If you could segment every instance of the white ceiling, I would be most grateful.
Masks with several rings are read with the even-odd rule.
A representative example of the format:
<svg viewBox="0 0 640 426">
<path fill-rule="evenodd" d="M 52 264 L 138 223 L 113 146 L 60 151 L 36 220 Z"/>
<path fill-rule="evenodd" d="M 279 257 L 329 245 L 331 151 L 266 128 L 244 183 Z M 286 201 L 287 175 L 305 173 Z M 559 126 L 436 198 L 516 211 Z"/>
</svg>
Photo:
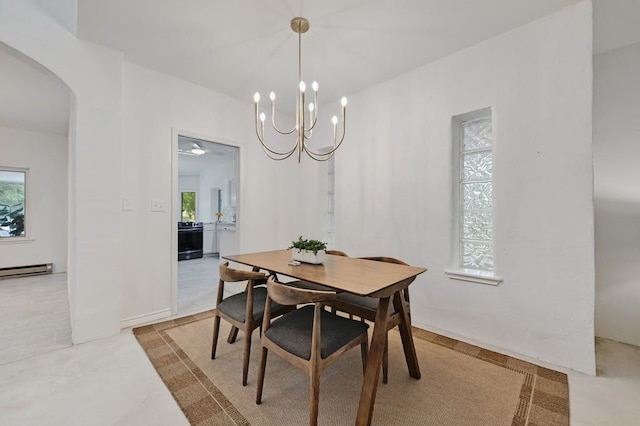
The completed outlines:
<svg viewBox="0 0 640 426">
<path fill-rule="evenodd" d="M 594 18 L 594 54 L 599 54 L 640 42 L 640 0 L 593 0 Z"/>
<path fill-rule="evenodd" d="M 78 0 L 78 36 L 122 51 L 128 61 L 161 71 L 239 99 L 251 101 L 256 90 L 265 96 L 272 90 L 288 104 L 292 104 L 298 79 L 297 36 L 290 28 L 290 20 L 299 15 L 310 20 L 310 30 L 302 36 L 302 78 L 308 83 L 318 80 L 320 102 L 337 102 L 344 95 L 352 94 L 563 8 L 578 0 L 324 0 L 270 0 Z"/>
<path fill-rule="evenodd" d="M 303 78 L 308 82 L 316 79 L 320 85 L 320 102 L 334 102 L 343 95 L 349 95 L 519 26 L 577 2 L 573 0 L 326 0 L 319 1 L 283 0 L 77 0 L 77 29 L 79 37 L 123 51 L 128 61 L 158 70 L 246 101 L 252 101 L 254 91 L 261 91 L 264 97 L 273 89 L 286 104 L 291 105 L 297 80 L 297 36 L 289 27 L 291 17 L 304 16 L 310 20 L 311 29 L 302 36 Z M 66 134 L 69 108 L 60 108 L 61 103 L 68 105 L 69 96 L 62 84 L 42 69 L 21 65 L 19 56 L 0 44 L 0 67 L 3 77 L 0 81 L 0 125 Z M 594 0 L 594 50 L 596 54 L 640 42 L 640 0 Z M 70 28 L 68 15 L 73 13 L 72 0 L 64 0 L 64 10 L 54 14 L 48 6 L 47 12 Z"/>
</svg>

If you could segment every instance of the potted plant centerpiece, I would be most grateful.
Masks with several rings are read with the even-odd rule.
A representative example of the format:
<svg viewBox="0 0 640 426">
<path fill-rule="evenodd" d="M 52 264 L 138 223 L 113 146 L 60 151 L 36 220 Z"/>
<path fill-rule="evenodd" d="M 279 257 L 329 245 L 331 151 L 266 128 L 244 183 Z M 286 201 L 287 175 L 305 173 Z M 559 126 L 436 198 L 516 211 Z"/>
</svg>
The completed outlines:
<svg viewBox="0 0 640 426">
<path fill-rule="evenodd" d="M 297 241 L 292 241 L 292 246 L 288 247 L 292 250 L 292 259 L 297 261 L 314 264 L 322 264 L 325 259 L 325 255 L 326 243 L 317 240 L 309 239 L 311 240 L 303 239 L 301 235 Z"/>
</svg>

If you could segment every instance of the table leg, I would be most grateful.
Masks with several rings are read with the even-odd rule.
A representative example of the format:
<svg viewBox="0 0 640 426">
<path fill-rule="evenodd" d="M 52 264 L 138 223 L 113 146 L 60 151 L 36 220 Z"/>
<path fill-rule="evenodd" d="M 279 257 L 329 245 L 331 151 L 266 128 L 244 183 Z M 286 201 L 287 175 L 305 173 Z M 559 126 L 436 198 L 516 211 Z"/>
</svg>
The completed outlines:
<svg viewBox="0 0 640 426">
<path fill-rule="evenodd" d="M 394 295 L 393 301 L 395 309 L 400 315 L 400 323 L 398 327 L 400 333 L 408 369 L 410 376 L 417 379 L 421 379 L 421 375 L 416 352 L 412 335 L 411 325 L 409 314 L 406 309 L 405 304 L 401 296 L 401 292 L 396 292 Z"/>
<path fill-rule="evenodd" d="M 362 426 L 371 424 L 372 417 L 383 355 L 387 330 L 387 325 L 391 303 L 389 297 L 379 299 L 372 338 L 367 359 L 365 372 L 356 421 L 356 425 Z"/>
</svg>

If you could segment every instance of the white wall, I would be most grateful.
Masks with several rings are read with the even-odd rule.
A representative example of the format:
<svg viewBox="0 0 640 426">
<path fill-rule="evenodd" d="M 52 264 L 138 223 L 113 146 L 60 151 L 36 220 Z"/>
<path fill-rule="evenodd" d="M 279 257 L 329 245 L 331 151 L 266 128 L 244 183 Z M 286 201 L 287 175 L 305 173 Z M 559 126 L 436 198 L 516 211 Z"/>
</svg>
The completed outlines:
<svg viewBox="0 0 640 426">
<path fill-rule="evenodd" d="M 389 255 L 430 269 L 412 284 L 412 318 L 414 325 L 592 374 L 595 370 L 594 347 L 594 278 L 591 127 L 592 64 L 591 52 L 592 40 L 591 2 L 584 2 L 350 97 L 349 136 L 336 158 L 336 195 L 337 247 L 353 256 Z M 448 279 L 442 270 L 453 267 L 451 258 L 453 213 L 452 204 L 452 116 L 491 106 L 494 120 L 495 197 L 494 212 L 496 269 L 505 280 L 497 287 Z"/>
<path fill-rule="evenodd" d="M 73 342 L 77 343 L 118 333 L 120 329 L 120 302 L 122 278 L 121 270 L 120 227 L 121 116 L 122 54 L 77 39 L 43 12 L 33 0 L 0 0 L 0 41 L 42 65 L 69 87 L 73 100 L 69 130 L 68 279 Z"/>
<path fill-rule="evenodd" d="M 68 203 L 67 188 L 67 138 L 64 136 L 0 127 L 0 166 L 21 167 L 28 167 L 27 196 L 27 220 L 26 227 L 29 240 L 33 241 L 19 244 L 0 241 L 0 268 L 53 262 L 53 273 L 65 272 L 67 268 L 67 222 L 68 218 L 67 207 Z"/>
<path fill-rule="evenodd" d="M 183 131 L 192 136 L 240 147 L 239 171 L 238 234 L 241 252 L 285 248 L 297 235 L 321 232 L 324 223 L 316 219 L 319 212 L 317 196 L 317 163 L 308 161 L 299 164 L 294 160 L 278 162 L 267 159 L 261 150 L 255 136 L 252 97 L 245 103 L 216 93 L 195 85 L 125 61 L 124 80 L 123 172 L 122 177 L 123 196 L 132 198 L 134 210 L 123 212 L 122 238 L 124 242 L 122 255 L 123 268 L 123 322 L 130 324 L 166 314 L 171 307 L 170 293 L 177 256 L 171 249 L 171 240 L 176 232 L 170 206 L 166 212 L 150 212 L 151 198 L 169 202 L 175 198 L 172 192 L 172 161 L 178 162 L 177 155 L 172 149 L 172 131 Z"/>
<path fill-rule="evenodd" d="M 603 337 L 640 346 L 640 234 L 640 169 L 638 162 L 640 155 L 640 43 L 595 56 L 594 61 L 594 181 L 596 272 L 596 306 L 595 314 L 596 335 Z"/>
</svg>

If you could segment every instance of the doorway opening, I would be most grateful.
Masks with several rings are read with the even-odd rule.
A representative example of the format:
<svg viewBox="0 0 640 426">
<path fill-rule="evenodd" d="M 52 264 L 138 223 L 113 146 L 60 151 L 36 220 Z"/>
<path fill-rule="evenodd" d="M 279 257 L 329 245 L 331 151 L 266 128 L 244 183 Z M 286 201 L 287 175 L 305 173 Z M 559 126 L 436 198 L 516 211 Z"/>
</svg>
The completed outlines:
<svg viewBox="0 0 640 426">
<path fill-rule="evenodd" d="M 72 345 L 71 305 L 67 269 L 75 259 L 68 256 L 70 212 L 69 170 L 72 165 L 70 158 L 69 125 L 72 115 L 73 92 L 63 81 L 44 66 L 4 43 L 0 43 L 0 72 L 7 83 L 0 109 L 0 190 L 0 268 L 18 268 L 40 264 L 53 264 L 52 274 L 32 276 L 6 277 L 0 281 L 0 301 L 4 302 L 0 315 L 2 347 L 0 351 L 0 365 L 31 357 Z"/>
<path fill-rule="evenodd" d="M 172 308 L 174 316 L 182 316 L 213 309 L 215 305 L 218 280 L 218 266 L 221 253 L 228 253 L 237 247 L 236 224 L 238 213 L 238 175 L 239 147 L 214 141 L 213 138 L 192 135 L 185 132 L 179 132 L 174 136 L 176 169 L 174 173 L 174 188 L 173 209 L 176 225 L 174 232 L 177 236 L 175 240 L 175 288 L 172 294 Z"/>
</svg>

